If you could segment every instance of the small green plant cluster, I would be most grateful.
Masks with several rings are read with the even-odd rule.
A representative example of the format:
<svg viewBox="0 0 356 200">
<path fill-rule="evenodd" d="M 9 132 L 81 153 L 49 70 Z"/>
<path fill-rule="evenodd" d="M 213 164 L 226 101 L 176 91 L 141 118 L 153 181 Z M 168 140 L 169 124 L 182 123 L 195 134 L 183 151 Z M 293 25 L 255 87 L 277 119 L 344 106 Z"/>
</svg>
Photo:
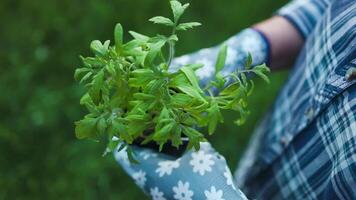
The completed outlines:
<svg viewBox="0 0 356 200">
<path fill-rule="evenodd" d="M 169 141 L 173 146 L 178 148 L 182 143 L 183 136 L 189 138 L 188 149 L 192 148 L 199 149 L 199 142 L 206 140 L 203 133 L 197 127 L 203 128 L 207 127 L 209 135 L 215 132 L 217 124 L 223 122 L 222 110 L 233 110 L 237 112 L 238 118 L 235 122 L 240 126 L 246 120 L 248 113 L 246 98 L 251 94 L 254 85 L 252 80 L 247 80 L 246 73 L 254 73 L 268 82 L 266 74 L 269 70 L 264 64 L 251 68 L 252 60 L 251 56 L 248 57 L 244 70 L 236 71 L 225 77 L 220 73 L 225 64 L 227 53 L 227 45 L 222 45 L 217 58 L 215 69 L 215 79 L 203 88 L 199 84 L 195 71 L 204 65 L 193 63 L 183 66 L 176 72 L 169 72 L 169 68 L 174 55 L 175 44 L 178 40 L 177 33 L 202 25 L 197 22 L 180 23 L 180 18 L 189 5 L 174 0 L 169 2 L 173 13 L 173 20 L 159 15 L 148 20 L 154 23 L 169 26 L 173 30 L 169 36 L 159 35 L 151 37 L 135 32 L 129 31 L 133 39 L 125 43 L 123 39 L 123 29 L 121 25 L 117 24 L 114 31 L 115 45 L 111 46 L 109 39 L 103 43 L 97 40 L 91 42 L 90 47 L 95 57 L 81 57 L 84 65 L 75 70 L 75 78 L 88 89 L 81 99 L 80 104 L 85 106 L 89 112 L 83 119 L 75 123 L 76 136 L 81 139 L 86 138 L 93 139 L 108 138 L 108 150 L 113 151 L 120 142 L 122 148 L 127 146 L 128 154 L 132 161 L 132 151 L 129 145 L 139 138 L 144 139 L 143 144 L 154 140 L 161 148 Z M 213 96 L 212 88 L 217 88 L 220 92 Z M 225 87 L 227 79 L 232 79 L 232 83 Z"/>
</svg>

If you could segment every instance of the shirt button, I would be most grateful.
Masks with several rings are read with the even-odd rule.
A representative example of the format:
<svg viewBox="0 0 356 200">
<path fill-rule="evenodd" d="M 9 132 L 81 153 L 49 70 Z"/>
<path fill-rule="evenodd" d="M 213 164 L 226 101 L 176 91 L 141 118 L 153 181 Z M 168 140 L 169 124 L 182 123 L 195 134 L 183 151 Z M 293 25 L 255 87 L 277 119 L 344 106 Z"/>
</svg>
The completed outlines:
<svg viewBox="0 0 356 200">
<path fill-rule="evenodd" d="M 351 81 L 356 79 L 356 67 L 350 67 L 352 68 L 348 69 L 345 75 L 345 77 L 347 81 Z"/>
<path fill-rule="evenodd" d="M 314 109 L 311 107 L 307 109 L 305 113 L 306 116 L 309 121 L 313 118 L 314 114 Z"/>
<path fill-rule="evenodd" d="M 286 147 L 288 143 L 288 139 L 286 137 L 282 137 L 280 140 L 281 146 L 282 144 L 285 148 Z"/>
</svg>

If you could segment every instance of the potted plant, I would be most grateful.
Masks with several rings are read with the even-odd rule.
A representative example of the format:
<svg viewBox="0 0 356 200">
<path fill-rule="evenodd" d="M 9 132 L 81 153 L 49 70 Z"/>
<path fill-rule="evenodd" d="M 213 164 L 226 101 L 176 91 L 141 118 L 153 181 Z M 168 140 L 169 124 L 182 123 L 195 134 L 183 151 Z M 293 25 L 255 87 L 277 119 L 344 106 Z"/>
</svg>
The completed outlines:
<svg viewBox="0 0 356 200">
<path fill-rule="evenodd" d="M 80 104 L 86 106 L 89 113 L 81 120 L 77 121 L 75 131 L 79 139 L 87 138 L 94 139 L 107 138 L 109 151 L 113 151 L 120 142 L 121 148 L 126 147 L 129 157 L 133 162 L 132 151 L 129 144 L 145 145 L 170 154 L 179 154 L 186 148 L 192 148 L 199 149 L 199 143 L 206 140 L 203 133 L 196 128 L 208 128 L 208 134 L 214 133 L 217 124 L 223 122 L 222 110 L 235 110 L 238 114 L 237 124 L 243 124 L 248 114 L 246 99 L 251 93 L 253 89 L 253 81 L 246 78 L 246 73 L 253 73 L 268 81 L 266 74 L 269 70 L 264 64 L 251 68 L 252 59 L 250 55 L 246 62 L 245 69 L 232 73 L 225 77 L 220 73 L 224 66 L 227 53 L 227 45 L 222 45 L 218 55 L 215 70 L 215 79 L 203 88 L 199 85 L 195 71 L 204 65 L 193 63 L 183 66 L 176 72 L 170 72 L 169 68 L 174 57 L 174 51 L 175 45 L 178 40 L 178 33 L 200 25 L 200 23 L 194 22 L 181 23 L 180 18 L 189 5 L 174 0 L 170 2 L 173 15 L 173 19 L 160 16 L 154 17 L 148 20 L 168 27 L 172 30 L 169 36 L 159 35 L 151 37 L 133 31 L 129 31 L 133 39 L 127 42 L 123 42 L 123 29 L 121 25 L 117 24 L 114 31 L 114 45 L 110 46 L 109 39 L 103 43 L 97 40 L 91 42 L 90 47 L 95 56 L 91 57 L 81 57 L 83 65 L 75 71 L 75 78 L 86 88 L 86 92 L 80 100 Z M 212 88 L 217 88 L 220 92 L 213 96 Z M 224 86 L 228 78 L 231 82 L 227 87 Z M 181 150 L 176 151 L 172 150 L 173 147 Z"/>
</svg>

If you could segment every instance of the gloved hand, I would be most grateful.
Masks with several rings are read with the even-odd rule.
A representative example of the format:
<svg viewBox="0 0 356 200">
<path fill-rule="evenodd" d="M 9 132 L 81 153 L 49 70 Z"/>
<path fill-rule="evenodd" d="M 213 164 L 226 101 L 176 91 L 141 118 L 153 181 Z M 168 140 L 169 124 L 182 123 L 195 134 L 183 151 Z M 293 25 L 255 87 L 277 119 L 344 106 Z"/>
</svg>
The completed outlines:
<svg viewBox="0 0 356 200">
<path fill-rule="evenodd" d="M 252 28 L 248 28 L 233 36 L 228 39 L 225 43 L 227 44 L 228 50 L 225 66 L 222 71 L 222 75 L 225 76 L 236 70 L 243 69 L 249 53 L 251 54 L 253 61 L 252 66 L 267 63 L 269 58 L 269 43 L 265 36 L 260 32 Z M 213 79 L 215 72 L 215 64 L 217 56 L 219 51 L 220 45 L 214 47 L 202 49 L 196 52 L 178 57 L 174 59 L 170 67 L 170 71 L 176 71 L 185 64 L 200 63 L 205 65 L 196 71 L 197 76 L 200 78 L 200 85 L 204 86 Z"/>
<path fill-rule="evenodd" d="M 177 158 L 146 148 L 136 146 L 132 146 L 138 164 L 130 163 L 125 150 L 114 153 L 116 159 L 123 168 L 134 180 L 137 185 L 147 194 L 151 196 L 153 200 L 169 200 L 173 199 L 180 200 L 204 199 L 211 200 L 232 200 L 247 199 L 243 193 L 235 187 L 231 173 L 227 165 L 225 158 L 216 152 L 209 143 L 205 142 L 201 144 L 201 149 L 197 151 L 192 150 L 185 153 L 181 157 Z"/>
</svg>

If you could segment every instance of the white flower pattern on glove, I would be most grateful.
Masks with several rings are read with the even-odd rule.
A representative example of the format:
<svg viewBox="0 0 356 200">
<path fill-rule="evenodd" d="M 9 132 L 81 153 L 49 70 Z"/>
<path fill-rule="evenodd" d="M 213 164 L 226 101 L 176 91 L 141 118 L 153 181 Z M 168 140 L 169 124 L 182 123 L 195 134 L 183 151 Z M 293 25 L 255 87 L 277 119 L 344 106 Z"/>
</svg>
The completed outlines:
<svg viewBox="0 0 356 200">
<path fill-rule="evenodd" d="M 170 175 L 172 173 L 173 169 L 177 168 L 181 165 L 179 163 L 180 159 L 178 159 L 174 161 L 166 160 L 168 161 L 162 161 L 158 163 L 158 167 L 159 166 L 156 170 L 156 173 L 158 173 L 160 178 L 161 177 L 162 177 L 167 174 L 168 175 Z"/>
<path fill-rule="evenodd" d="M 150 152 L 150 153 L 143 151 L 138 154 L 142 157 L 142 159 L 146 160 L 151 157 L 157 157 L 157 153 Z"/>
<path fill-rule="evenodd" d="M 160 191 L 159 191 L 158 187 L 154 187 L 156 188 L 151 188 L 150 190 L 150 194 L 153 200 L 166 200 L 165 196 L 164 198 L 164 193 Z"/>
<path fill-rule="evenodd" d="M 135 182 L 139 187 L 143 188 L 147 179 L 146 178 L 146 173 L 143 171 L 141 170 L 139 171 L 135 173 L 134 172 L 132 176 L 135 181 Z"/>
<path fill-rule="evenodd" d="M 174 198 L 177 200 L 192 200 L 192 198 L 194 194 L 194 192 L 189 189 L 190 185 L 189 182 L 187 182 L 183 183 L 182 181 L 178 181 L 178 185 L 172 188 L 175 194 L 174 193 Z"/>
<path fill-rule="evenodd" d="M 137 156 L 139 163 L 135 164 L 126 165 L 122 159 L 117 159 L 125 171 L 134 179 L 135 183 L 145 191 L 145 193 L 150 195 L 153 200 L 164 200 L 173 199 L 178 200 L 209 199 L 207 200 L 216 199 L 220 200 L 223 199 L 246 200 L 246 198 L 239 189 L 234 189 L 233 181 L 231 176 L 231 172 L 229 171 L 224 157 L 217 153 L 211 145 L 207 142 L 201 142 L 199 151 L 190 150 L 185 153 L 178 159 L 162 153 L 158 153 L 152 149 L 133 146 L 131 147 Z M 115 151 L 116 158 L 120 152 Z M 127 154 L 124 150 L 122 153 Z"/>
<path fill-rule="evenodd" d="M 211 168 L 215 163 L 212 158 L 213 156 L 209 154 L 207 154 L 203 151 L 197 151 L 199 152 L 194 152 L 190 155 L 192 155 L 192 158 L 189 164 L 193 166 L 193 172 L 198 173 L 202 176 L 206 173 L 204 172 L 209 172 L 213 169 Z"/>
<path fill-rule="evenodd" d="M 227 185 L 231 185 L 234 190 L 236 190 L 235 185 L 234 186 L 232 175 L 228 167 L 226 166 L 225 165 L 225 170 L 224 175 L 226 179 L 226 183 Z"/>
<path fill-rule="evenodd" d="M 215 186 L 212 186 L 210 189 L 210 191 L 206 190 L 205 189 L 204 193 L 206 197 L 206 200 L 226 200 L 224 199 L 223 198 L 223 191 L 221 190 L 216 190 Z"/>
<path fill-rule="evenodd" d="M 152 155 L 146 152 L 140 152 L 139 156 L 140 155 L 144 160 L 146 160 Z"/>
</svg>

